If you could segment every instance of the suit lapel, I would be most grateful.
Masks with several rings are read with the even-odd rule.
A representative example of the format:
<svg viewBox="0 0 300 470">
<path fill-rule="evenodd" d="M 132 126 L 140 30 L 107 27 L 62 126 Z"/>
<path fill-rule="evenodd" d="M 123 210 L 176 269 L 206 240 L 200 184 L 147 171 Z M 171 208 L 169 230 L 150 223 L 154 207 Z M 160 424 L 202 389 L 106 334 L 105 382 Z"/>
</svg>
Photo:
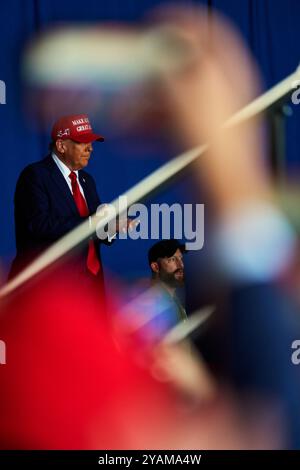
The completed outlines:
<svg viewBox="0 0 300 470">
<path fill-rule="evenodd" d="M 67 183 L 65 179 L 60 170 L 54 161 L 51 155 L 44 160 L 45 164 L 49 171 L 51 176 L 52 180 L 61 194 L 68 205 L 70 209 L 73 213 L 77 214 L 78 212 L 73 196 Z"/>
</svg>

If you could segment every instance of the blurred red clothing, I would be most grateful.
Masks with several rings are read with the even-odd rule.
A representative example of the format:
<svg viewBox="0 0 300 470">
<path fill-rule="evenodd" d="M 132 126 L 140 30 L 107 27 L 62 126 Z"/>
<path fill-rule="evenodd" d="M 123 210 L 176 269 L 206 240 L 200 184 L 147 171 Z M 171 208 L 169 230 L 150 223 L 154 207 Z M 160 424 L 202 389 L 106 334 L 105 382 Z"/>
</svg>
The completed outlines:
<svg viewBox="0 0 300 470">
<path fill-rule="evenodd" d="M 176 426 L 173 415 L 172 394 L 168 387 L 154 380 L 148 371 L 137 366 L 130 355 L 120 351 L 110 333 L 102 302 L 97 299 L 92 291 L 83 290 L 66 276 L 47 279 L 3 302 L 0 318 L 1 339 L 5 341 L 7 350 L 7 364 L 0 367 L 0 387 L 1 391 L 0 408 L 1 423 L 0 436 L 0 449 L 107 449 L 163 447 L 172 445 L 167 429 Z"/>
</svg>

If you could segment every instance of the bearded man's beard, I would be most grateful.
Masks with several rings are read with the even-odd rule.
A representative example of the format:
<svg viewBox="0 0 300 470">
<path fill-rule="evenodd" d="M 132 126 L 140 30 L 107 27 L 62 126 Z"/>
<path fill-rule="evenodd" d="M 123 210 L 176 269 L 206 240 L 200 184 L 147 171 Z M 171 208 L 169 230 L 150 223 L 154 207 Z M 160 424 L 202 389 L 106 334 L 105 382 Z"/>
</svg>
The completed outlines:
<svg viewBox="0 0 300 470">
<path fill-rule="evenodd" d="M 171 287 L 177 288 L 178 287 L 183 287 L 184 283 L 184 273 L 182 269 L 178 269 L 171 273 L 167 273 L 163 271 L 161 271 L 159 272 L 159 276 L 160 280 L 166 284 Z M 175 277 L 176 273 L 178 273 L 181 272 L 183 273 L 182 277 L 178 278 Z"/>
</svg>

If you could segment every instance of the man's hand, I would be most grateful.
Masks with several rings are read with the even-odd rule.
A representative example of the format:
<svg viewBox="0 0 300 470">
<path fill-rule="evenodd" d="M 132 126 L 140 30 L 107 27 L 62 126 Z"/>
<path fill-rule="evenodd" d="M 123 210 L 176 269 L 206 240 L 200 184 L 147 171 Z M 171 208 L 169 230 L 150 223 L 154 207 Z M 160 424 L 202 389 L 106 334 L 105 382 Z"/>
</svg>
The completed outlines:
<svg viewBox="0 0 300 470">
<path fill-rule="evenodd" d="M 119 233 L 124 233 L 132 231 L 140 224 L 140 220 L 138 219 L 132 219 L 125 217 L 120 217 L 122 218 L 117 218 L 116 227 L 116 231 Z"/>
</svg>

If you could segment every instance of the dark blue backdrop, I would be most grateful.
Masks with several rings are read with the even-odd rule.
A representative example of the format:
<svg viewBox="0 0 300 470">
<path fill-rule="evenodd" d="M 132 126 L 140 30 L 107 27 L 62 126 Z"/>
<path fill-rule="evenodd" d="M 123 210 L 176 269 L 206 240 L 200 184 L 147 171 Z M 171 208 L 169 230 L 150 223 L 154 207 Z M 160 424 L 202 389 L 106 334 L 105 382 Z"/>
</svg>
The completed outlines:
<svg viewBox="0 0 300 470">
<path fill-rule="evenodd" d="M 20 73 L 20 59 L 24 44 L 35 33 L 58 22 L 95 22 L 103 20 L 138 20 L 150 9 L 164 2 L 156 0 L 112 0 L 108 2 L 92 0 L 81 2 L 74 0 L 6 0 L 1 2 L 1 30 L 0 79 L 6 82 L 6 105 L 0 105 L 0 126 L 2 163 L 0 177 L 0 203 L 1 231 L 0 256 L 6 267 L 14 254 L 13 203 L 13 194 L 18 174 L 25 165 L 44 156 L 47 151 L 47 138 L 31 128 L 22 107 L 22 97 Z M 299 63 L 299 34 L 300 2 L 296 0 L 203 0 L 204 5 L 218 8 L 230 17 L 241 32 L 256 58 L 261 69 L 266 89 L 292 72 Z M 140 159 L 138 153 L 128 158 L 131 149 L 110 141 L 108 136 L 106 143 L 96 147 L 89 169 L 96 178 L 99 192 L 103 200 L 108 201 L 138 181 L 163 162 L 160 154 L 153 149 L 146 152 L 148 157 Z M 116 243 L 112 248 L 103 250 L 104 263 L 107 268 L 128 278 L 148 272 L 145 253 L 151 242 L 139 240 L 135 242 L 129 240 Z M 290 167 L 298 166 L 299 162 L 297 132 L 300 122 L 299 109 L 294 105 L 294 113 L 287 125 L 287 161 Z M 155 199 L 160 202 L 187 201 L 187 179 L 183 178 L 181 182 L 171 189 L 164 191 Z M 200 3 L 185 0 L 184 4 Z"/>
</svg>

